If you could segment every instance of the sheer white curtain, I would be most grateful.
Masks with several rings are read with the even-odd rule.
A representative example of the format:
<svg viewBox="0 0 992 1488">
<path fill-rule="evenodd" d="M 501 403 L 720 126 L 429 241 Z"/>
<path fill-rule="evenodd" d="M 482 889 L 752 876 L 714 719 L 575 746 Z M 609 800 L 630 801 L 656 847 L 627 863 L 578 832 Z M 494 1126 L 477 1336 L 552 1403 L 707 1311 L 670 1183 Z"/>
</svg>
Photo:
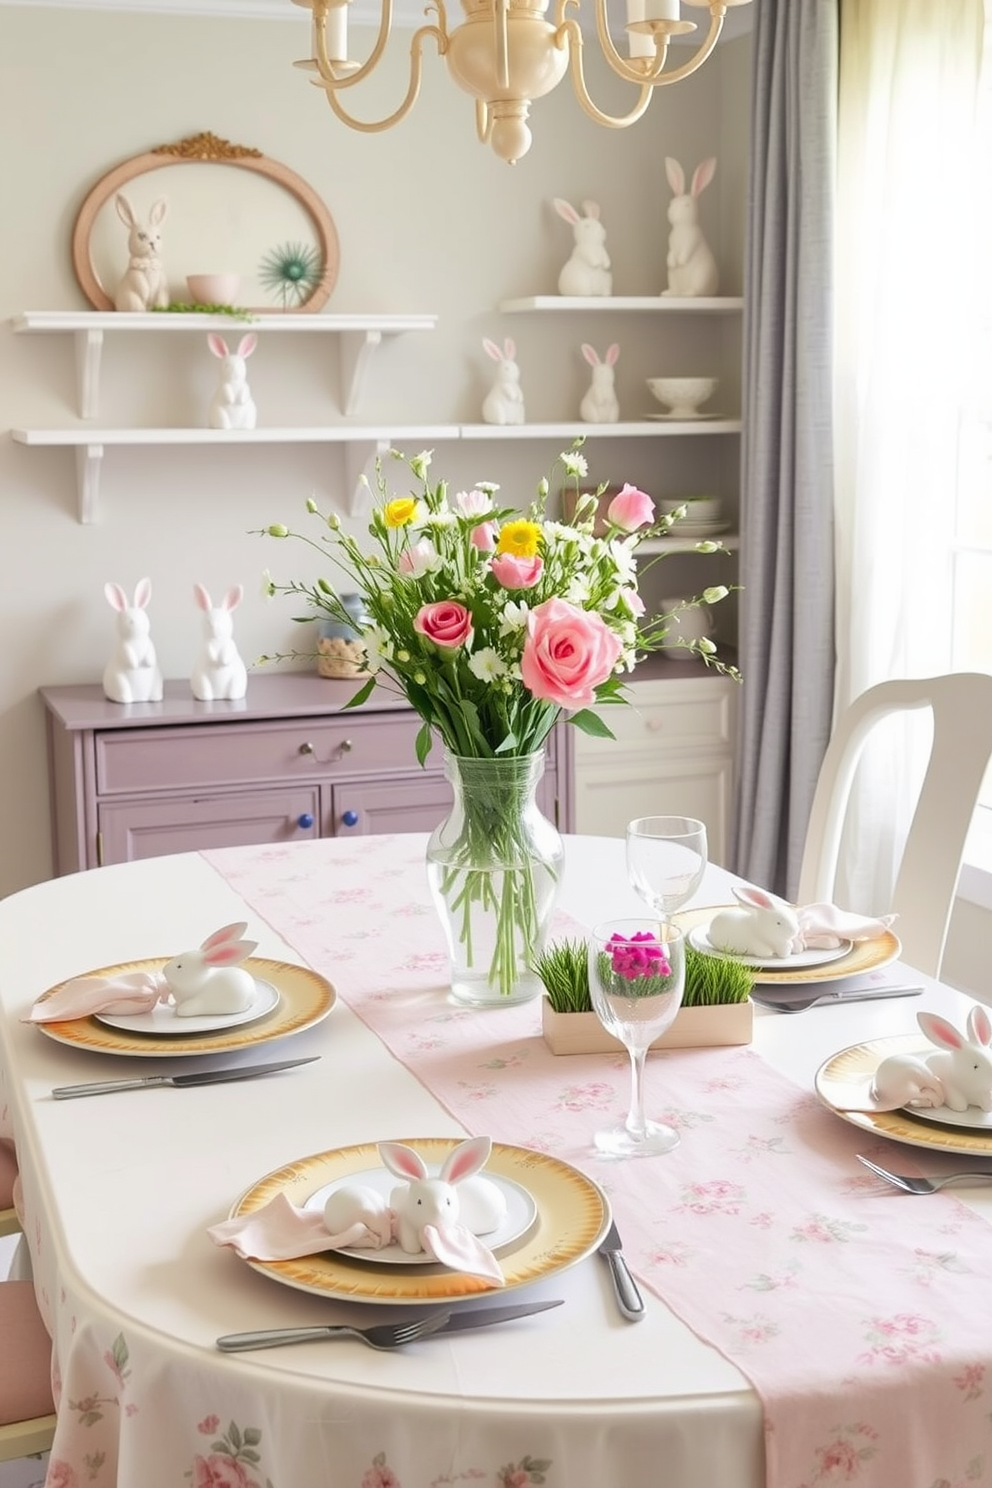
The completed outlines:
<svg viewBox="0 0 992 1488">
<path fill-rule="evenodd" d="M 837 710 L 878 681 L 894 676 L 926 675 L 951 670 L 951 554 L 961 411 L 972 396 L 981 297 L 991 274 L 987 225 L 992 182 L 980 124 L 986 29 L 983 0 L 842 0 L 836 241 L 835 440 Z M 927 742 L 920 726 L 892 724 L 867 753 L 849 817 L 840 901 L 871 912 L 886 909 Z"/>
</svg>

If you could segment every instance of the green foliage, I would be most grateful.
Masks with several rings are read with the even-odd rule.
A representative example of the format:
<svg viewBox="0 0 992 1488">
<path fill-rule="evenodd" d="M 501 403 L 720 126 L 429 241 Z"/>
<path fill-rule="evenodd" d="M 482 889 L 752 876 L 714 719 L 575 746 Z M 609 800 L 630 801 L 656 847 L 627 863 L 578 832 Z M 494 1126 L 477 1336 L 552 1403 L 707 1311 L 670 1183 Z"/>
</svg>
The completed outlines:
<svg viewBox="0 0 992 1488">
<path fill-rule="evenodd" d="M 149 307 L 156 313 L 223 315 L 241 321 L 251 321 L 255 318 L 252 312 L 246 308 L 222 304 L 210 304 L 174 302 L 162 307 Z"/>
</svg>

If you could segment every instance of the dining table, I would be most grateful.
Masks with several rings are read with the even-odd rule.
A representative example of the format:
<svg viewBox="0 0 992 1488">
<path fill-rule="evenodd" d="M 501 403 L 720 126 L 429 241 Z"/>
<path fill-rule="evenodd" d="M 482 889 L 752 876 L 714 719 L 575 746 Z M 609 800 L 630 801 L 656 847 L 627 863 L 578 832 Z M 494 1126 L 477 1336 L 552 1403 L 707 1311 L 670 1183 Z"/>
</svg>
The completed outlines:
<svg viewBox="0 0 992 1488">
<path fill-rule="evenodd" d="M 425 871 L 426 836 L 398 834 L 180 853 L 75 873 L 33 886 L 0 901 L 0 1133 L 16 1143 L 25 1239 L 39 1307 L 52 1338 L 57 1424 L 48 1467 L 48 1488 L 448 1488 L 459 1483 L 484 1488 L 807 1488 L 846 1482 L 861 1488 L 952 1488 L 992 1479 L 992 1184 L 955 1187 L 923 1198 L 896 1191 L 857 1162 L 858 1152 L 905 1173 L 992 1167 L 992 1139 L 963 1128 L 851 1118 L 823 1099 L 823 1069 L 839 1054 L 915 1046 L 921 1007 L 963 1029 L 973 999 L 892 959 L 879 978 L 922 986 L 920 997 L 832 1002 L 792 1016 L 756 1006 L 750 1044 L 654 1051 L 645 1064 L 646 1107 L 680 1131 L 674 1152 L 616 1161 L 595 1151 L 594 1130 L 626 1114 L 630 1074 L 626 1051 L 554 1056 L 542 1036 L 540 999 L 510 1007 L 467 1007 L 450 996 L 446 950 Z M 537 1231 L 506 1254 L 502 1289 L 439 1266 L 387 1266 L 365 1258 L 246 1259 L 210 1231 L 276 1192 L 301 1205 L 347 1155 L 346 1173 L 365 1172 L 380 1141 L 449 1145 L 484 1134 L 537 1196 Z M 76 976 L 160 964 L 237 921 L 256 945 L 252 960 L 281 992 L 275 1014 L 200 1037 L 134 1034 L 91 1017 L 52 1023 L 27 1021 L 40 998 Z M 228 1354 L 215 1341 L 232 1332 L 313 1324 L 368 1323 L 533 1300 L 563 1305 L 493 1326 L 434 1335 L 385 1353 L 351 1336 Z M 567 836 L 554 934 L 584 936 L 599 921 L 645 913 L 627 879 L 623 839 Z M 286 1059 L 312 1062 L 248 1080 L 55 1099 L 55 1086 L 204 1071 Z M 646 1307 L 637 1323 L 621 1315 L 599 1244 L 612 1215 Z M 711 863 L 689 910 L 729 904 L 737 877 Z"/>
</svg>

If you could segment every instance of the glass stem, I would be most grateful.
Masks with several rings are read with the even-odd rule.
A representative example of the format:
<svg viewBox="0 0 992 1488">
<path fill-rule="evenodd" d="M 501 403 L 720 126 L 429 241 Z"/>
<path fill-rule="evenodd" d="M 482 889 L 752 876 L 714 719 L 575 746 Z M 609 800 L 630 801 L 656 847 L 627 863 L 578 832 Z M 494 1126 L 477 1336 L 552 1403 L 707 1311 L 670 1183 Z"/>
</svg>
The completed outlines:
<svg viewBox="0 0 992 1488">
<path fill-rule="evenodd" d="M 643 1084 L 643 1077 L 646 1049 L 628 1048 L 631 1067 L 631 1093 L 629 1110 L 625 1125 L 628 1132 L 636 1139 L 643 1139 L 646 1135 L 647 1129 L 644 1111 Z"/>
</svg>

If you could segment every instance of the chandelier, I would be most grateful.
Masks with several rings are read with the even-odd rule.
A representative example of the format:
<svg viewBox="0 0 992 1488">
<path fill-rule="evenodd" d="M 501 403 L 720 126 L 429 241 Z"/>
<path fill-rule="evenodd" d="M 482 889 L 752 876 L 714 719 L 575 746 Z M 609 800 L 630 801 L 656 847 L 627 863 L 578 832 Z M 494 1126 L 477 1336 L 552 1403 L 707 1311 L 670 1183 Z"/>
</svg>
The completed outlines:
<svg viewBox="0 0 992 1488">
<path fill-rule="evenodd" d="M 445 0 L 429 0 L 424 13 L 434 12 L 438 21 L 415 30 L 410 43 L 410 79 L 406 96 L 393 113 L 375 123 L 358 120 L 343 105 L 345 94 L 369 76 L 382 57 L 393 28 L 393 0 L 382 0 L 377 40 L 365 62 L 350 61 L 347 46 L 347 0 L 293 0 L 312 12 L 312 57 L 293 64 L 314 74 L 312 84 L 324 90 L 333 113 L 351 128 L 368 133 L 384 131 L 407 117 L 420 93 L 424 43 L 432 40 L 457 85 L 474 98 L 478 138 L 509 164 L 518 161 L 533 142 L 527 119 L 532 101 L 553 91 L 570 67 L 574 90 L 584 111 L 599 124 L 617 129 L 631 125 L 645 113 L 655 88 L 679 81 L 696 71 L 715 48 L 728 9 L 747 0 L 685 0 L 710 14 L 709 32 L 688 61 L 665 71 L 670 38 L 696 31 L 696 24 L 680 20 L 679 0 L 626 0 L 627 57 L 621 56 L 610 35 L 606 0 L 592 0 L 599 45 L 612 71 L 639 90 L 630 112 L 617 118 L 601 111 L 589 95 L 583 70 L 583 36 L 579 21 L 565 12 L 580 0 L 555 0 L 554 22 L 546 17 L 552 0 L 461 0 L 464 20 L 449 29 Z"/>
</svg>

